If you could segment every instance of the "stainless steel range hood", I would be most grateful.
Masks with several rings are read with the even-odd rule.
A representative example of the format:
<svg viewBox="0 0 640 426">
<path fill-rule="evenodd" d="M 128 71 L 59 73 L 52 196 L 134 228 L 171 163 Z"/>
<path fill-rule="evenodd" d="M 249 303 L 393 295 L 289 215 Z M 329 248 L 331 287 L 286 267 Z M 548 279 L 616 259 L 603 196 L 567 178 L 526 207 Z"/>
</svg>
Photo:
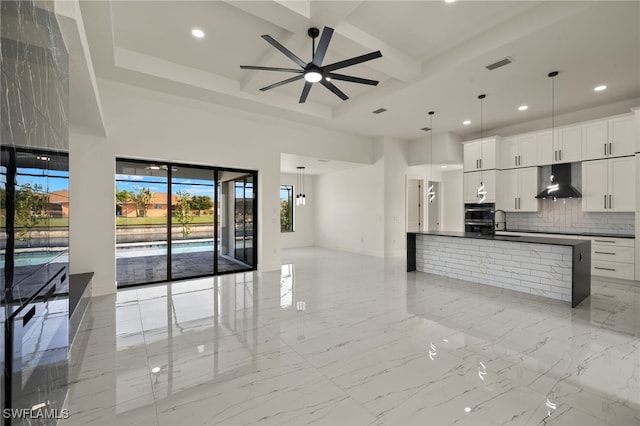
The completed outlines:
<svg viewBox="0 0 640 426">
<path fill-rule="evenodd" d="M 582 198 L 581 193 L 571 185 L 571 163 L 566 163 L 564 164 L 557 164 L 552 166 L 551 175 L 547 185 L 542 192 L 534 198 L 541 199 L 572 198 Z"/>
</svg>

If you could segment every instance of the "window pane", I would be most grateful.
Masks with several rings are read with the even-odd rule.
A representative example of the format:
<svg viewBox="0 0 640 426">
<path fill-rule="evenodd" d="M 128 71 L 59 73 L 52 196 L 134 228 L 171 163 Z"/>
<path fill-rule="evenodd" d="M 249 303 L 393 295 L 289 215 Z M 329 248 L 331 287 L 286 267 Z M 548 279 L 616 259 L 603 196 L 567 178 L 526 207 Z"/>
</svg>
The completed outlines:
<svg viewBox="0 0 640 426">
<path fill-rule="evenodd" d="M 294 189 L 292 185 L 280 185 L 280 198 L 281 210 L 280 214 L 281 224 L 281 232 L 294 232 L 293 207 L 293 195 Z"/>
</svg>

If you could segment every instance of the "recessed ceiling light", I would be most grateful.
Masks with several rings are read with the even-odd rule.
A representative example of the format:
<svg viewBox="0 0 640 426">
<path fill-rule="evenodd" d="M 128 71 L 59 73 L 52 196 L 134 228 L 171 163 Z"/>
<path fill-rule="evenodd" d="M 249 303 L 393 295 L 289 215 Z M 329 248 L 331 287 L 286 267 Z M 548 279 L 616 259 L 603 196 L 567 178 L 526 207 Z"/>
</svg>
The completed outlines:
<svg viewBox="0 0 640 426">
<path fill-rule="evenodd" d="M 470 125 L 471 123 L 471 121 L 469 120 L 465 120 L 464 122 L 463 120 L 463 125 Z"/>
<path fill-rule="evenodd" d="M 202 30 L 195 28 L 191 32 L 193 36 L 197 38 L 202 38 L 204 37 L 204 33 Z"/>
<path fill-rule="evenodd" d="M 594 91 L 602 91 L 608 88 L 607 87 L 606 85 L 599 85 L 594 88 Z"/>
<path fill-rule="evenodd" d="M 456 1 L 457 0 L 445 0 L 446 3 L 452 3 Z"/>
<path fill-rule="evenodd" d="M 528 109 L 528 106 L 526 105 L 522 105 L 518 107 L 519 112 L 520 111 L 524 111 Z"/>
<path fill-rule="evenodd" d="M 447 165 L 442 165 L 441 167 L 442 169 L 446 169 L 447 167 Z M 448 342 L 448 340 L 444 339 L 443 340 L 443 341 Z"/>
</svg>

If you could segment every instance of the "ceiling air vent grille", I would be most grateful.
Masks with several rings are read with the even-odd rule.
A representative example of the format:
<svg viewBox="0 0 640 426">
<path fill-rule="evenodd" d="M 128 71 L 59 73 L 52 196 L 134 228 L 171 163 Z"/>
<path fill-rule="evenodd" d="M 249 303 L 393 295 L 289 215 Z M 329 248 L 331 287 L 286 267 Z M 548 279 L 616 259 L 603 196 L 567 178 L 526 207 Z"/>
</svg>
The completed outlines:
<svg viewBox="0 0 640 426">
<path fill-rule="evenodd" d="M 388 110 L 384 108 L 381 108 L 377 109 L 373 111 L 372 112 L 372 113 L 377 114 L 379 114 L 387 111 Z"/>
<path fill-rule="evenodd" d="M 494 70 L 496 69 L 512 63 L 513 62 L 512 58 L 509 57 L 505 57 L 505 58 L 498 61 L 485 67 L 489 70 Z"/>
</svg>

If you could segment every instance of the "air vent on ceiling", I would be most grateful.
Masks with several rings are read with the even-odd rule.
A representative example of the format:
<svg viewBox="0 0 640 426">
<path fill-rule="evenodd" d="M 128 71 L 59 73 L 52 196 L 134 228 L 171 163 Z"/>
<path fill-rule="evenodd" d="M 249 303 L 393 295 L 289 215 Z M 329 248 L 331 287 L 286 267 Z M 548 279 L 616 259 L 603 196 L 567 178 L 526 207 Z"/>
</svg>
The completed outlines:
<svg viewBox="0 0 640 426">
<path fill-rule="evenodd" d="M 489 70 L 494 70 L 496 69 L 512 63 L 513 59 L 509 57 L 506 57 L 492 64 L 485 66 Z"/>
<path fill-rule="evenodd" d="M 421 130 L 425 131 L 429 131 L 432 129 L 429 127 L 423 127 L 425 128 L 421 128 Z"/>
<path fill-rule="evenodd" d="M 379 108 L 379 109 L 372 111 L 372 113 L 377 114 L 379 114 L 387 111 L 387 109 L 383 108 Z"/>
</svg>

